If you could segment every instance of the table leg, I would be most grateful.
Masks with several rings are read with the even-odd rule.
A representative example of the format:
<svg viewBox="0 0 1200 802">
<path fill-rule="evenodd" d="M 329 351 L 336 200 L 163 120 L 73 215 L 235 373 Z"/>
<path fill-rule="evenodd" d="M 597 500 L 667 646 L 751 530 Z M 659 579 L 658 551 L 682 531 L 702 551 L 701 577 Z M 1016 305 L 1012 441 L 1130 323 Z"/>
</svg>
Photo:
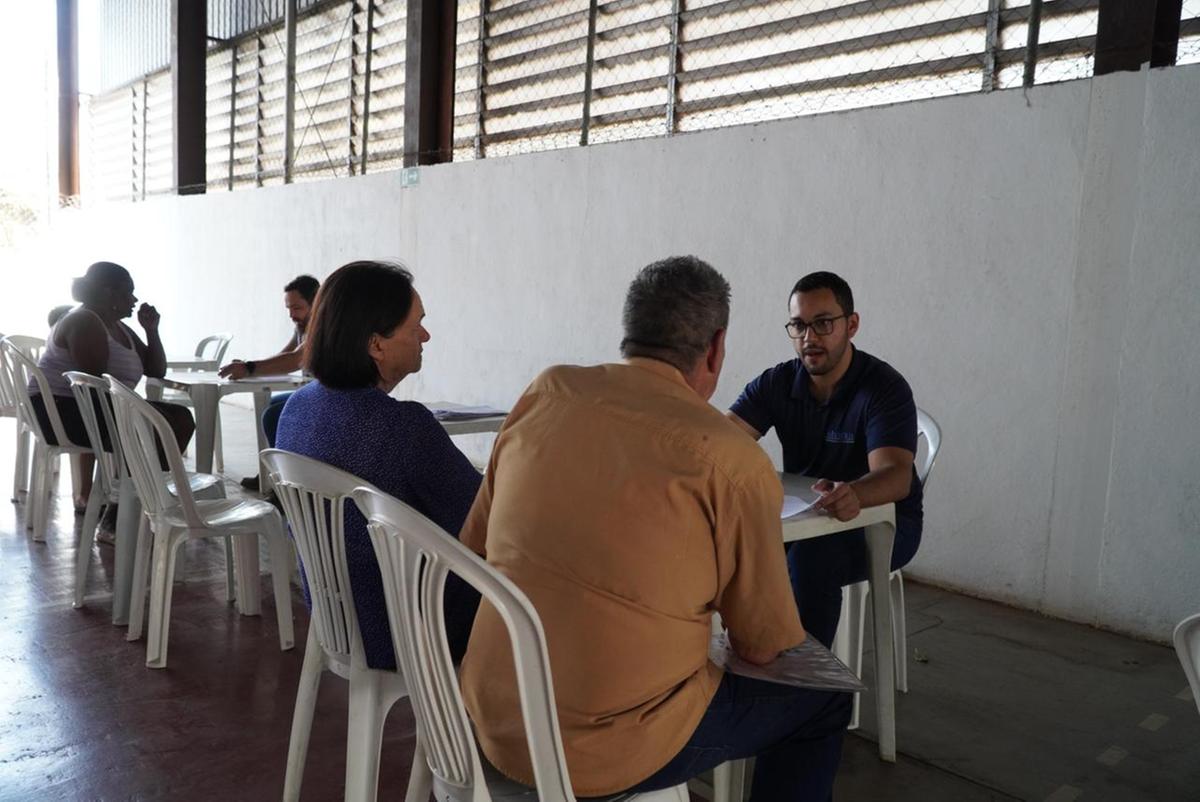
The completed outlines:
<svg viewBox="0 0 1200 802">
<path fill-rule="evenodd" d="M 237 607 L 242 616 L 261 615 L 260 565 L 259 560 L 259 540 L 257 536 L 237 535 L 232 538 L 233 546 Z"/>
<path fill-rule="evenodd" d="M 879 733 L 879 750 L 881 759 L 888 762 L 896 762 L 894 645 L 889 586 L 891 557 L 894 540 L 895 526 L 891 521 L 868 526 L 865 530 L 873 617 L 877 713 Z"/>
<path fill-rule="evenodd" d="M 216 417 L 219 398 L 218 389 L 214 384 L 194 384 L 189 389 L 196 416 L 195 446 L 196 452 L 196 471 L 203 473 L 211 473 L 213 469 Z"/>
<path fill-rule="evenodd" d="M 255 426 L 258 450 L 260 452 L 269 447 L 263 424 L 263 417 L 266 409 L 270 402 L 272 395 L 270 390 L 257 391 L 253 394 L 255 410 Z M 265 466 L 258 460 L 259 487 L 261 492 L 266 494 L 270 488 L 269 479 Z"/>
<path fill-rule="evenodd" d="M 122 479 L 118 507 L 118 517 L 116 528 L 115 562 L 113 588 L 112 621 L 113 625 L 125 625 L 128 620 L 130 608 L 134 561 L 136 553 L 136 543 L 142 511 L 142 505 L 134 489 L 132 480 L 127 476 Z"/>
</svg>

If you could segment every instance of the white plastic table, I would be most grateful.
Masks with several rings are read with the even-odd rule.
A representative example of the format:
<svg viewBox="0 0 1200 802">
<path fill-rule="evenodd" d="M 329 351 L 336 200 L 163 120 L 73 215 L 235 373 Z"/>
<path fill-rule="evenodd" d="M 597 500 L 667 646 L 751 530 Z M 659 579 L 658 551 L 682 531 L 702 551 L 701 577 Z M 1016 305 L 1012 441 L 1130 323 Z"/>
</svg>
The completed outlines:
<svg viewBox="0 0 1200 802">
<path fill-rule="evenodd" d="M 171 371 L 161 379 L 147 378 L 147 396 L 153 400 L 161 396 L 161 389 L 165 387 L 186 392 L 192 400 L 196 419 L 195 448 L 197 472 L 211 473 L 213 465 L 215 432 L 218 403 L 222 397 L 237 393 L 253 393 L 254 399 L 258 451 L 267 447 L 266 435 L 262 428 L 262 416 L 273 392 L 284 392 L 297 389 L 310 381 L 309 377 L 296 374 L 269 376 L 253 376 L 238 380 L 222 378 L 214 371 Z M 260 481 L 264 481 L 263 472 L 260 467 Z"/>
<path fill-rule="evenodd" d="M 877 716 L 879 729 L 879 752 L 882 760 L 894 763 L 896 759 L 895 718 L 895 682 L 890 595 L 889 591 L 890 567 L 895 531 L 895 510 L 893 503 L 862 509 L 856 518 L 844 522 L 825 514 L 814 511 L 804 512 L 782 520 L 784 543 L 829 535 L 860 528 L 865 530 L 869 585 L 874 621 L 873 626 Z M 780 473 L 785 495 L 812 496 L 811 485 L 817 480 L 801 475 Z"/>
<path fill-rule="evenodd" d="M 186 356 L 168 357 L 166 364 L 168 371 L 186 370 L 189 371 L 215 371 L 220 367 L 218 359 L 202 359 L 192 355 Z"/>
</svg>

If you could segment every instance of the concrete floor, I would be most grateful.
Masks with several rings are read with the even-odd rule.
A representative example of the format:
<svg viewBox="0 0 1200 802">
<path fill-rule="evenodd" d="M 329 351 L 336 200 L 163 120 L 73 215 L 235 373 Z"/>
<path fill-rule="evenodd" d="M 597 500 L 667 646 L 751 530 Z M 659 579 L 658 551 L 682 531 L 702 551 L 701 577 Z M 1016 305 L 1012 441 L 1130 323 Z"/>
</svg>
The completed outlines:
<svg viewBox="0 0 1200 802">
<path fill-rule="evenodd" d="M 48 543 L 32 543 L 23 529 L 23 507 L 3 502 L 0 516 L 0 800 L 101 799 L 277 799 L 281 794 L 288 733 L 308 616 L 296 595 L 297 649 L 279 652 L 269 582 L 263 576 L 263 617 L 241 617 L 223 601 L 223 555 L 215 544 L 190 544 L 173 605 L 169 669 L 144 669 L 144 641 L 129 644 L 109 620 L 112 548 L 96 545 L 86 609 L 73 610 L 70 602 L 76 522 L 66 493 L 61 493 Z M 1168 649 L 909 582 L 908 589 L 909 693 L 897 697 L 900 760 L 894 765 L 879 762 L 873 739 L 872 700 L 864 699 L 862 730 L 847 737 L 835 797 L 845 800 L 974 802 L 978 800 L 1088 801 L 1200 800 L 1200 719 L 1175 655 Z M 346 684 L 327 674 L 321 692 L 305 777 L 304 799 L 339 799 L 343 774 Z M 394 708 L 385 732 L 380 799 L 402 797 L 412 752 L 412 717 L 403 701 Z M 223 408 L 227 474 L 235 481 L 255 465 L 249 411 L 228 404 Z M 12 479 L 12 421 L 0 419 L 0 491 L 7 500 Z"/>
</svg>

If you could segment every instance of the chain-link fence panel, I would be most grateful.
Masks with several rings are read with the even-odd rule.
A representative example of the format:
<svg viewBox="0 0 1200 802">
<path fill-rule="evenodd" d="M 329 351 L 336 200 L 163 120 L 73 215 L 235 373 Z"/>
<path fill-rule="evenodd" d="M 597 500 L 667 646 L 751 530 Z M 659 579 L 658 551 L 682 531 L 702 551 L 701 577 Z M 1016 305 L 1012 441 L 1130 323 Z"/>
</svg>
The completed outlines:
<svg viewBox="0 0 1200 802">
<path fill-rule="evenodd" d="M 1028 0 L 469 0 L 459 3 L 455 133 L 456 160 L 689 131 L 1022 85 L 1033 10 Z M 1098 0 L 1049 0 L 1039 5 L 1036 83 L 1089 76 L 1095 41 Z"/>
<path fill-rule="evenodd" d="M 452 146 L 455 161 L 702 130 L 912 100 L 1089 77 L 1092 71 L 1100 0 L 665 0 L 457 0 Z M 299 0 L 295 38 L 290 173 L 287 146 L 288 52 L 283 0 L 209 0 L 210 49 L 207 64 L 207 183 L 210 191 L 361 174 L 403 165 L 405 137 L 406 0 Z M 161 70 L 96 98 L 90 108 L 92 161 L 116 160 L 113 165 L 84 165 L 103 196 L 137 198 L 170 189 L 170 83 Z M 134 38 L 145 38 L 155 59 L 161 57 L 161 20 L 144 26 L 118 26 L 123 49 L 112 70 L 137 63 Z M 1200 0 L 1183 0 L 1178 63 L 1200 62 Z M 105 0 L 116 10 L 144 0 Z"/>
<path fill-rule="evenodd" d="M 1200 0 L 1183 0 L 1181 14 L 1180 36 L 1178 46 L 1176 63 L 1180 65 L 1187 64 L 1200 63 Z"/>
</svg>

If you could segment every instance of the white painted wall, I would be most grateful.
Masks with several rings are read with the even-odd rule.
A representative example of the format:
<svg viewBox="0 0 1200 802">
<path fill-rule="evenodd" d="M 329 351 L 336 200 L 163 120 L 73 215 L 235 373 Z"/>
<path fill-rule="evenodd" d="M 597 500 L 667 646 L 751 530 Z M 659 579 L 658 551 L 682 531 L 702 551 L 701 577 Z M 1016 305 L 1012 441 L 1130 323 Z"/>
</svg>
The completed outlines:
<svg viewBox="0 0 1200 802">
<path fill-rule="evenodd" d="M 1196 353 L 1200 239 L 1199 66 L 875 109 L 689 135 L 421 169 L 418 187 L 402 189 L 398 173 L 96 209 L 61 221 L 55 263 L 113 259 L 131 267 L 142 295 L 160 305 L 169 346 L 181 351 L 210 330 L 234 331 L 233 355 L 255 357 L 273 352 L 288 336 L 281 286 L 299 271 L 323 276 L 353 258 L 400 258 L 415 270 L 433 335 L 422 372 L 397 388 L 406 397 L 509 404 L 546 364 L 615 359 L 623 292 L 635 269 L 663 255 L 690 251 L 712 261 L 734 284 L 734 305 L 724 383 L 714 402 L 725 407 L 749 378 L 792 353 L 782 330 L 787 290 L 799 275 L 821 267 L 839 271 L 853 284 L 864 323 L 857 344 L 900 368 L 945 432 L 944 448 L 928 498 L 925 541 L 911 574 L 1025 607 L 1162 640 L 1181 617 L 1200 608 L 1200 475 L 1195 418 L 1200 360 Z M 478 457 L 488 445 L 476 440 L 465 447 Z"/>
</svg>

